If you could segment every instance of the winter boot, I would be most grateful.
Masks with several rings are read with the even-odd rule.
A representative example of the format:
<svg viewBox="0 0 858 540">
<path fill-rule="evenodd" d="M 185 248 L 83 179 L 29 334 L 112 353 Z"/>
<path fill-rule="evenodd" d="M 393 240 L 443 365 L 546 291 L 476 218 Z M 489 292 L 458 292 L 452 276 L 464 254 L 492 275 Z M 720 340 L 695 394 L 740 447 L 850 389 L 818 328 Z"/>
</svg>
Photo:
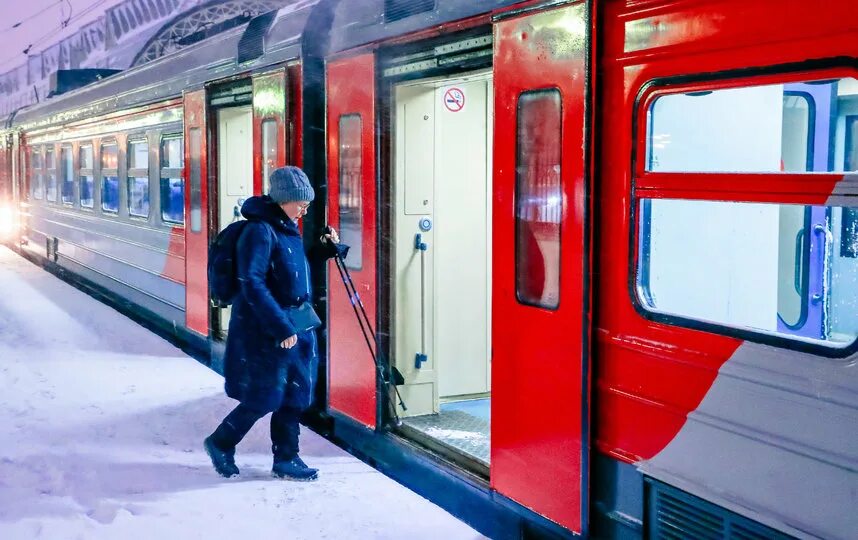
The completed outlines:
<svg viewBox="0 0 858 540">
<path fill-rule="evenodd" d="M 234 458 L 235 449 L 227 450 L 222 449 L 213 441 L 213 436 L 209 436 L 204 441 L 204 447 L 206 452 L 209 456 L 216 471 L 222 476 L 227 478 L 239 474 L 239 470 L 235 463 Z"/>
<path fill-rule="evenodd" d="M 275 458 L 272 470 L 273 475 L 279 478 L 297 481 L 312 481 L 318 479 L 318 470 L 307 466 L 297 455 L 289 460 L 279 460 Z"/>
</svg>

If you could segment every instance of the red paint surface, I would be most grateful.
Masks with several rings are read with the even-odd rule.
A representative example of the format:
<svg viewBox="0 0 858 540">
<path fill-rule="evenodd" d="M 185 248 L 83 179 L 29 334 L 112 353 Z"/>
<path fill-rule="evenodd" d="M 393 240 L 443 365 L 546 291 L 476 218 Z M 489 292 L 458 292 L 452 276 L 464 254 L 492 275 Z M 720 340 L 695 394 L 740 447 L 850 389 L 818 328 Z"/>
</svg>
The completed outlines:
<svg viewBox="0 0 858 540">
<path fill-rule="evenodd" d="M 253 142 L 254 156 L 253 160 L 254 178 L 254 195 L 261 195 L 263 190 L 263 165 L 264 153 L 262 143 L 262 123 L 268 120 L 272 120 L 276 123 L 277 135 L 275 161 L 271 169 L 285 166 L 287 162 L 288 135 L 287 114 L 287 78 L 285 68 L 273 72 L 253 77 Z"/>
<path fill-rule="evenodd" d="M 786 203 L 823 204 L 842 175 L 646 173 L 641 159 L 633 170 L 632 154 L 645 155 L 645 127 L 641 121 L 635 132 L 634 111 L 642 119 L 647 103 L 661 92 L 702 90 L 743 85 L 780 83 L 856 75 L 854 71 L 836 68 L 813 72 L 793 69 L 794 73 L 761 76 L 746 72 L 744 78 L 643 89 L 648 82 L 666 77 L 803 62 L 807 60 L 858 55 L 852 2 L 838 0 L 819 6 L 796 1 L 778 3 L 721 0 L 700 2 L 609 3 L 604 6 L 599 102 L 595 136 L 603 141 L 599 157 L 598 202 L 597 291 L 594 398 L 594 444 L 599 450 L 629 463 L 653 457 L 675 438 L 690 412 L 696 409 L 710 388 L 722 366 L 742 343 L 739 339 L 649 321 L 633 309 L 631 283 L 635 254 L 630 248 L 635 227 L 629 216 L 635 198 L 648 197 Z"/>
<path fill-rule="evenodd" d="M 185 207 L 186 225 L 185 229 L 186 263 L 186 323 L 188 328 L 204 336 L 209 336 L 209 321 L 210 305 L 207 276 L 208 232 L 209 227 L 208 212 L 208 161 L 206 96 L 204 89 L 185 93 L 184 111 L 185 168 L 184 172 L 185 186 Z M 191 232 L 191 224 L 190 139 L 189 133 L 192 128 L 199 128 L 201 136 L 200 160 L 201 178 L 201 231 Z"/>
<path fill-rule="evenodd" d="M 375 126 L 375 84 L 374 55 L 370 53 L 331 62 L 327 67 L 327 105 L 328 205 L 328 223 L 339 228 L 339 119 L 345 115 L 360 114 L 362 121 L 362 149 L 363 259 L 362 270 L 351 270 L 352 278 L 375 328 L 376 298 L 376 245 Z M 376 427 L 376 386 L 374 366 L 348 297 L 337 270 L 331 261 L 328 275 L 329 293 L 329 407 L 371 428 Z"/>
<path fill-rule="evenodd" d="M 588 410 L 585 374 L 589 356 L 584 338 L 590 323 L 585 311 L 585 276 L 589 272 L 590 256 L 585 250 L 586 183 L 584 134 L 587 43 L 582 36 L 588 24 L 583 4 L 507 20 L 495 26 L 495 133 L 494 148 L 492 390 L 491 485 L 501 493 L 573 531 L 580 532 L 587 517 L 583 515 L 582 470 L 587 444 L 583 437 L 583 420 Z M 553 311 L 519 304 L 515 288 L 515 209 L 517 105 L 523 91 L 558 87 L 562 101 L 562 139 L 561 172 L 563 211 L 561 226 L 561 277 L 559 309 Z M 572 35 L 573 29 L 580 26 L 581 35 Z"/>
<path fill-rule="evenodd" d="M 167 254 L 164 267 L 161 274 L 163 277 L 180 284 L 185 284 L 186 277 L 185 272 L 186 253 L 185 250 L 185 228 L 181 227 L 172 227 L 169 241 Z"/>
</svg>

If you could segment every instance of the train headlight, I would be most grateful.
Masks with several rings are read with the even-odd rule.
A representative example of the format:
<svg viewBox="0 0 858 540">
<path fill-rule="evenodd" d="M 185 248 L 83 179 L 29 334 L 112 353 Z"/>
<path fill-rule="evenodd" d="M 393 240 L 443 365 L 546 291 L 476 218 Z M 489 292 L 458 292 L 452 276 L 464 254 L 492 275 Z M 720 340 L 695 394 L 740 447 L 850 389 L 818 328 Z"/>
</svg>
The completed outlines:
<svg viewBox="0 0 858 540">
<path fill-rule="evenodd" d="M 0 203 L 0 240 L 5 240 L 10 238 L 14 235 L 16 227 L 15 210 L 10 204 Z"/>
</svg>

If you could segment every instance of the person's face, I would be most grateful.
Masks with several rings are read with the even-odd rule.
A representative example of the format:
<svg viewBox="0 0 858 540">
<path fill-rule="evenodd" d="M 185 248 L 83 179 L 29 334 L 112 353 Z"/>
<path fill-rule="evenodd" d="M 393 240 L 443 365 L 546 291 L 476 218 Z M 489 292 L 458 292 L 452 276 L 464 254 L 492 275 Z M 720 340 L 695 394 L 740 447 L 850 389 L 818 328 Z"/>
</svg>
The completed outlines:
<svg viewBox="0 0 858 540">
<path fill-rule="evenodd" d="M 290 201 L 292 202 L 282 203 L 281 207 L 290 219 L 296 222 L 306 214 L 308 208 L 311 203 L 308 201 Z"/>
</svg>

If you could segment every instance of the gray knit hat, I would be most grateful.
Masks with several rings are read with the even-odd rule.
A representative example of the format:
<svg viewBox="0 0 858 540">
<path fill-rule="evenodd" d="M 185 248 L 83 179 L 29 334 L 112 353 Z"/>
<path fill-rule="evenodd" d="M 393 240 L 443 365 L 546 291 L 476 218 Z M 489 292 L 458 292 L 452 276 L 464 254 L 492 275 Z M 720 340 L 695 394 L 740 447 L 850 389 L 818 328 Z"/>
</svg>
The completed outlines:
<svg viewBox="0 0 858 540">
<path fill-rule="evenodd" d="M 306 174 L 300 168 L 291 166 L 274 169 L 269 178 L 270 186 L 268 195 L 278 204 L 296 201 L 313 201 L 315 196 L 314 191 Z"/>
</svg>

